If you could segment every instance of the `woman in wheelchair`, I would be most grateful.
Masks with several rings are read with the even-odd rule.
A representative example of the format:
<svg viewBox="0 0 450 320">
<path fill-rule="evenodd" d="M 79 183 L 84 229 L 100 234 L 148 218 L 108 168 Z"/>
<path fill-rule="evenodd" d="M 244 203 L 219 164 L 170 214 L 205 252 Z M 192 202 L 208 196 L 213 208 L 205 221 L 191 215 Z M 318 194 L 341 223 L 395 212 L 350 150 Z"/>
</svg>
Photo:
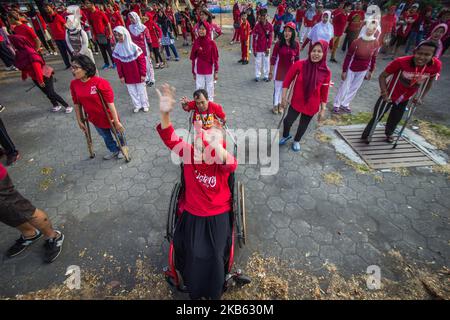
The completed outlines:
<svg viewBox="0 0 450 320">
<path fill-rule="evenodd" d="M 157 125 L 157 130 L 165 145 L 183 159 L 184 195 L 178 204 L 181 214 L 178 218 L 173 236 L 173 244 L 176 268 L 179 272 L 191 299 L 220 299 L 223 292 L 229 256 L 232 244 L 232 226 L 230 216 L 232 209 L 231 193 L 228 183 L 229 175 L 237 169 L 237 162 L 234 156 L 226 151 L 224 139 L 224 133 L 217 121 L 212 128 L 207 130 L 197 127 L 195 139 L 193 144 L 189 144 L 176 135 L 170 119 L 170 113 L 173 109 L 175 104 L 175 88 L 165 84 L 157 92 L 160 99 L 160 109 L 161 123 Z"/>
</svg>

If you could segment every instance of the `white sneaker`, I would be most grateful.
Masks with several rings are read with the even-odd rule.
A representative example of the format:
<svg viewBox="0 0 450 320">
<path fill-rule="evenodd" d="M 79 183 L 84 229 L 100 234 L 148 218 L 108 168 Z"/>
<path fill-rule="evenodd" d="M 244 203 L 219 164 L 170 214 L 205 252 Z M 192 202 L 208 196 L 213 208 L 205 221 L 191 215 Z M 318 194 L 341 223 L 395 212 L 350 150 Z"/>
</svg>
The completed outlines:
<svg viewBox="0 0 450 320">
<path fill-rule="evenodd" d="M 54 53 L 53 51 L 53 55 L 57 56 L 58 54 L 56 51 Z"/>
<path fill-rule="evenodd" d="M 60 111 L 62 107 L 60 106 L 54 106 L 51 110 L 52 112 L 56 112 Z"/>
<path fill-rule="evenodd" d="M 117 159 L 124 159 L 124 157 L 122 153 L 120 152 L 118 152 L 117 157 L 116 155 Z"/>
<path fill-rule="evenodd" d="M 72 112 L 73 111 L 73 107 L 69 106 L 65 108 L 65 113 L 68 114 Z"/>
<path fill-rule="evenodd" d="M 141 108 L 134 108 L 133 112 L 136 113 L 138 113 L 140 109 Z"/>
<path fill-rule="evenodd" d="M 148 107 L 144 107 L 146 108 L 143 108 L 143 112 L 149 112 L 149 108 Z"/>
<path fill-rule="evenodd" d="M 121 153 L 118 151 L 116 152 L 112 152 L 108 154 L 103 157 L 104 160 L 110 160 L 116 157 L 119 157 L 117 156 Z"/>
</svg>

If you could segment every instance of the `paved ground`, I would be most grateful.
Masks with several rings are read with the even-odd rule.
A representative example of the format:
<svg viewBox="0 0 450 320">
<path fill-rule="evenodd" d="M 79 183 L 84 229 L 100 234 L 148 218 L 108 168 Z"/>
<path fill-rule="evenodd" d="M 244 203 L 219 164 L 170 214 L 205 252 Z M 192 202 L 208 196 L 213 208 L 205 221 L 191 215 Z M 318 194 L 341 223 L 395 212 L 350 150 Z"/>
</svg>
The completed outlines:
<svg viewBox="0 0 450 320">
<path fill-rule="evenodd" d="M 46 210 L 56 226 L 65 232 L 66 240 L 62 256 L 52 265 L 42 265 L 40 244 L 16 259 L 0 258 L 0 295 L 13 295 L 62 283 L 66 268 L 73 264 L 95 269 L 104 262 L 105 252 L 124 265 L 133 265 L 138 255 L 146 254 L 158 269 L 166 264 L 167 246 L 164 239 L 166 212 L 172 187 L 179 178 L 179 168 L 170 162 L 169 152 L 162 144 L 154 128 L 158 122 L 157 100 L 153 89 L 148 90 L 152 111 L 148 114 L 133 114 L 126 88 L 120 84 L 114 69 L 100 73 L 111 82 L 116 92 L 116 104 L 126 127 L 133 161 L 127 164 L 121 161 L 104 161 L 100 158 L 107 150 L 94 132 L 94 142 L 98 157 L 88 160 L 84 138 L 77 126 L 74 114 L 51 113 L 49 103 L 37 88 L 25 93 L 31 82 L 21 82 L 18 73 L 0 73 L 0 100 L 8 108 L 1 116 L 24 157 L 9 171 L 18 189 L 37 206 Z M 326 261 L 334 263 L 345 276 L 364 272 L 369 265 L 380 265 L 383 276 L 392 277 L 385 255 L 390 249 L 397 249 L 404 255 L 435 270 L 450 263 L 450 182 L 445 176 L 414 169 L 409 176 L 400 176 L 394 173 L 383 173 L 381 182 L 368 175 L 360 175 L 337 158 L 333 147 L 315 140 L 313 132 L 309 131 L 302 145 L 302 153 L 296 154 L 286 148 L 281 151 L 279 173 L 273 176 L 261 176 L 259 166 L 241 165 L 237 173 L 247 189 L 248 221 L 248 246 L 240 253 L 240 264 L 253 252 L 290 260 L 295 266 L 318 272 Z M 273 84 L 253 82 L 253 64 L 242 66 L 236 63 L 240 55 L 239 47 L 227 45 L 231 34 L 226 33 L 220 47 L 220 78 L 216 87 L 217 101 L 223 105 L 232 128 L 276 128 L 279 119 L 270 113 Z M 156 71 L 157 83 L 167 82 L 176 87 L 178 96 L 191 95 L 194 88 L 186 49 L 180 47 L 181 61 L 170 63 L 170 68 Z M 450 73 L 446 68 L 419 115 L 450 125 L 449 109 L 446 104 L 449 98 Z M 376 79 L 364 84 L 353 103 L 354 111 L 369 111 L 375 103 L 378 91 Z M 71 75 L 57 59 L 50 63 L 56 67 L 57 89 L 68 100 Z M 0 224 L 0 251 L 5 251 L 17 237 L 17 231 Z M 325 183 L 322 174 L 336 171 L 343 175 L 343 185 L 339 187 Z M 186 127 L 188 115 L 179 109 L 174 114 L 175 127 Z M 339 65 L 330 65 L 336 87 L 330 92 L 330 102 L 335 95 L 340 76 Z M 379 58 L 377 76 L 387 62 Z M 43 174 L 42 168 L 51 168 L 50 173 Z M 443 65 L 448 66 L 449 58 L 445 56 Z M 338 60 L 343 60 L 340 50 Z"/>
</svg>

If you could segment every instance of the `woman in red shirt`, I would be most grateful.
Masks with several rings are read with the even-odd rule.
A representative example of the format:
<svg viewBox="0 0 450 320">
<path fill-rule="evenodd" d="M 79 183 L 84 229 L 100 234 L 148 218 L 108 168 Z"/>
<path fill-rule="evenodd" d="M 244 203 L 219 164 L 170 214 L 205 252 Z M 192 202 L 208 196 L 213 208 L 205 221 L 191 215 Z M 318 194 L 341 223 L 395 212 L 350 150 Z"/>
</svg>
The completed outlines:
<svg viewBox="0 0 450 320">
<path fill-rule="evenodd" d="M 33 46 L 25 37 L 18 35 L 11 35 L 9 38 L 16 51 L 14 66 L 22 71 L 22 79 L 25 80 L 28 76 L 32 78 L 33 82 L 40 88 L 51 102 L 53 106 L 52 111 L 57 112 L 62 109 L 61 105 L 65 107 L 66 114 L 72 112 L 72 107 L 69 106 L 65 100 L 54 91 L 54 86 L 53 69 L 46 65 L 41 55 L 37 53 Z"/>
<path fill-rule="evenodd" d="M 132 100 L 134 107 L 134 113 L 138 113 L 141 108 L 145 112 L 149 112 L 149 102 L 145 84 L 146 74 L 146 58 L 142 49 L 131 40 L 130 34 L 125 27 L 119 26 L 114 29 L 114 33 L 118 42 L 113 52 L 113 59 L 116 64 L 119 77 L 122 83 L 126 84 L 127 88 Z M 137 15 L 134 11 L 133 13 Z"/>
<path fill-rule="evenodd" d="M 380 44 L 382 47 L 382 53 L 390 46 L 393 36 L 397 19 L 395 14 L 396 8 L 396 6 L 391 6 L 389 9 L 388 13 L 382 16 L 381 21 L 381 27 Z"/>
<path fill-rule="evenodd" d="M 78 125 L 84 133 L 87 129 L 81 119 L 80 107 L 82 107 L 87 115 L 87 120 L 93 124 L 99 134 L 104 140 L 106 146 L 110 152 L 102 158 L 105 160 L 110 160 L 114 158 L 122 159 L 123 155 L 119 152 L 119 148 L 111 133 L 111 127 L 107 117 L 111 118 L 122 144 L 125 144 L 122 136 L 124 133 L 124 128 L 121 123 L 114 104 L 114 93 L 110 84 L 107 80 L 96 76 L 97 70 L 95 65 L 89 57 L 82 55 L 72 58 L 72 73 L 75 79 L 70 83 L 70 90 L 75 107 Z M 99 94 L 101 94 L 108 108 L 108 114 L 105 113 Z"/>
<path fill-rule="evenodd" d="M 187 288 L 191 299 L 220 299 L 225 281 L 225 263 L 228 259 L 231 246 L 232 227 L 230 221 L 230 215 L 232 211 L 231 193 L 228 183 L 229 175 L 237 169 L 237 160 L 226 150 L 224 135 L 219 125 L 207 130 L 199 129 L 193 145 L 187 143 L 177 136 L 171 123 L 170 114 L 175 105 L 174 90 L 166 84 L 162 88 L 162 94 L 157 90 L 160 100 L 160 107 L 161 123 L 157 126 L 157 130 L 165 145 L 183 159 L 184 194 L 180 199 L 179 208 L 182 213 L 178 219 L 173 239 L 175 253 L 175 264 L 180 273 Z"/>
<path fill-rule="evenodd" d="M 194 42 L 191 52 L 190 58 L 192 62 L 192 71 L 194 79 L 196 82 L 196 90 L 201 89 L 206 89 L 210 100 L 213 101 L 214 95 L 214 81 L 217 81 L 219 68 L 219 56 L 216 43 L 211 39 L 210 34 L 211 30 L 210 25 L 206 22 L 201 21 L 199 28 L 199 37 Z"/>
<path fill-rule="evenodd" d="M 41 42 L 49 54 L 52 55 L 57 52 L 54 46 L 50 35 L 48 30 L 47 29 L 47 25 L 44 20 L 41 14 L 37 12 L 36 11 L 33 5 L 29 5 L 28 4 L 29 10 L 28 14 L 32 22 L 33 26 L 34 29 Z"/>
<path fill-rule="evenodd" d="M 375 35 L 379 24 L 379 20 L 371 20 L 373 21 L 368 21 L 362 30 L 359 38 L 353 41 L 349 48 L 343 65 L 341 77 L 343 81 L 340 86 L 337 95 L 335 96 L 333 112 L 336 113 L 342 112 L 351 113 L 350 104 L 362 84 L 364 80 L 370 80 L 373 72 L 375 68 L 376 60 L 379 48 L 379 42 Z"/>
<path fill-rule="evenodd" d="M 424 41 L 415 48 L 413 56 L 408 56 L 400 57 L 391 62 L 379 76 L 380 92 L 380 96 L 375 106 L 373 116 L 363 132 L 361 138 L 367 143 L 369 143 L 368 137 L 372 128 L 376 121 L 383 118 L 384 114 L 390 110 L 385 129 L 386 141 L 391 144 L 394 141 L 393 134 L 397 125 L 402 118 L 411 97 L 414 103 L 421 105 L 424 98 L 432 87 L 433 82 L 440 73 L 442 64 L 434 55 L 437 49 L 437 45 L 431 41 Z M 421 86 L 428 82 L 421 97 L 414 97 Z M 375 119 L 384 101 L 388 103 L 383 114 L 379 114 L 379 119 Z M 387 83 L 387 77 L 391 76 L 390 84 Z"/>
<path fill-rule="evenodd" d="M 284 120 L 283 136 L 280 140 L 279 145 L 285 145 L 288 140 L 292 138 L 290 131 L 292 125 L 301 113 L 298 129 L 292 145 L 292 150 L 296 152 L 300 151 L 300 146 L 299 142 L 306 130 L 313 116 L 320 111 L 319 121 L 323 118 L 325 114 L 331 77 L 331 72 L 326 63 L 326 57 L 328 46 L 326 41 L 320 40 L 309 47 L 308 59 L 298 61 L 291 66 L 283 82 L 283 89 L 281 105 L 283 109 L 287 104 L 287 91 L 293 81 L 293 91 L 287 116 Z"/>
<path fill-rule="evenodd" d="M 283 113 L 284 109 L 281 109 L 281 98 L 283 85 L 283 81 L 289 69 L 295 62 L 299 60 L 300 48 L 298 41 L 296 41 L 296 31 L 295 33 L 296 26 L 292 21 L 286 24 L 280 39 L 274 46 L 270 62 L 271 63 L 269 75 L 269 79 L 274 80 L 273 109 L 273 114 Z"/>
</svg>

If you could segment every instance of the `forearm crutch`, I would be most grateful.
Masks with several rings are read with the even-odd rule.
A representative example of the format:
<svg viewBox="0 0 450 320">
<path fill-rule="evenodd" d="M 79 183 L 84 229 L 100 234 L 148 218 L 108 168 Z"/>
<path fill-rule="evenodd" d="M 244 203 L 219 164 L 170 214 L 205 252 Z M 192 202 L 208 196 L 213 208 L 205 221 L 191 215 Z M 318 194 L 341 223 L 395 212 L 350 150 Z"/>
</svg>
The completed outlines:
<svg viewBox="0 0 450 320">
<path fill-rule="evenodd" d="M 384 114 L 391 108 L 392 104 L 390 101 L 392 95 L 399 78 L 401 72 L 399 72 L 394 82 L 388 97 L 388 101 L 385 101 L 382 97 L 381 106 L 377 109 L 375 120 L 370 130 L 369 134 L 367 138 L 368 143 L 370 143 L 373 135 L 376 129 L 377 124 L 380 122 Z M 392 81 L 392 78 L 388 85 L 388 87 L 393 80 Z"/>
<path fill-rule="evenodd" d="M 408 123 L 412 117 L 414 113 L 417 106 L 417 102 L 412 101 L 412 103 L 408 110 L 407 116 L 405 121 L 400 131 L 392 148 L 395 149 Z M 422 98 L 430 79 L 428 76 L 423 85 L 419 90 L 417 95 L 416 95 L 415 99 L 417 99 L 416 101 Z"/>
<path fill-rule="evenodd" d="M 288 107 L 290 106 L 286 106 L 283 108 L 283 112 L 280 120 L 277 127 L 277 133 L 272 140 L 271 145 L 272 146 L 275 140 L 279 135 L 279 130 L 284 119 L 286 115 Z M 297 74 L 289 87 L 287 93 L 287 101 L 289 101 L 289 105 L 292 98 L 293 90 L 293 86 L 294 88 L 298 75 L 299 74 Z"/>
<path fill-rule="evenodd" d="M 87 143 L 88 150 L 90 155 L 91 160 L 92 159 L 95 157 L 95 153 L 93 149 L 93 144 L 92 139 L 89 122 L 87 119 L 87 116 L 82 106 L 80 105 L 79 104 L 80 119 L 86 129 L 84 132 Z"/>
<path fill-rule="evenodd" d="M 125 139 L 125 135 L 123 133 L 121 134 L 122 140 L 119 137 L 119 135 L 116 129 L 112 119 L 110 117 L 108 112 L 109 108 L 106 104 L 101 93 L 97 89 L 97 92 L 100 98 L 102 105 L 103 109 L 105 113 L 111 128 L 111 130 L 113 133 L 120 150 L 124 156 L 126 161 L 126 162 L 130 162 L 131 160 L 129 153 L 128 147 Z M 123 143 L 122 145 L 122 141 L 123 139 Z"/>
</svg>

